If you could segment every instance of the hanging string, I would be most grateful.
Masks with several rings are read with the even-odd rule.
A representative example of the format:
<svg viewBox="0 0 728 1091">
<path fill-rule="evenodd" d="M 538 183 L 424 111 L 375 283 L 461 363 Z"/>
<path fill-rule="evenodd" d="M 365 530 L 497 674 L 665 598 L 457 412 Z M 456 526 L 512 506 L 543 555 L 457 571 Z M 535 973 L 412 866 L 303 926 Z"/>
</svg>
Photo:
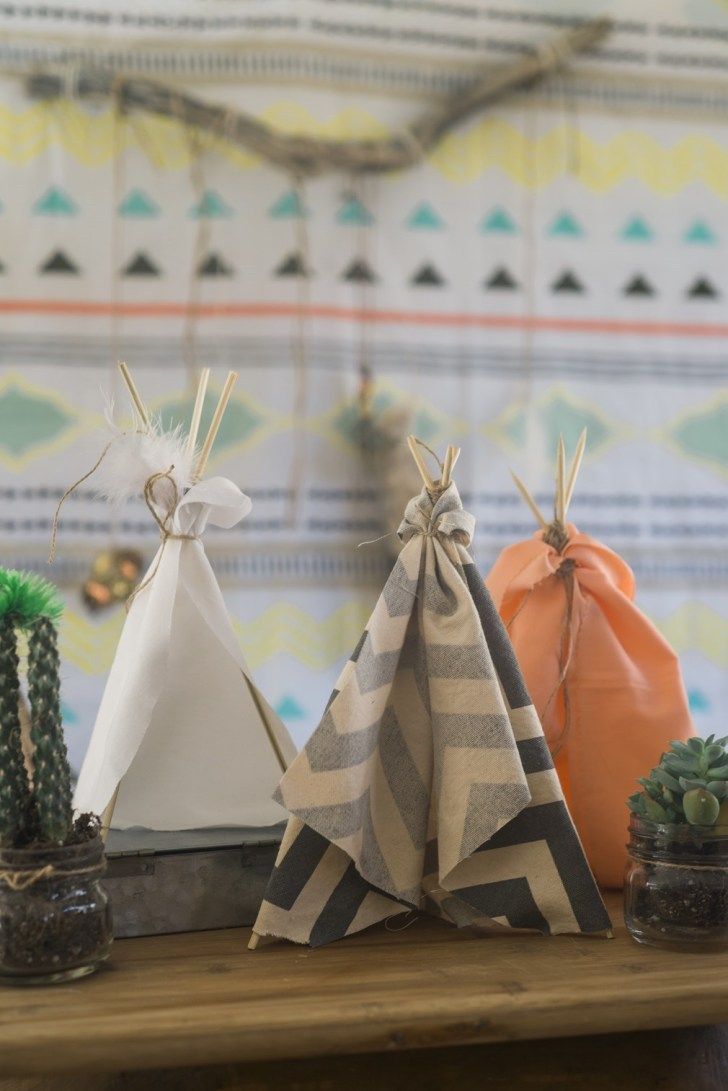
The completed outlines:
<svg viewBox="0 0 728 1091">
<path fill-rule="evenodd" d="M 65 501 L 75 490 L 79 486 L 85 481 L 92 476 L 102 463 L 112 445 L 120 437 L 116 436 L 107 443 L 100 456 L 92 468 L 66 489 L 61 497 L 55 510 L 52 522 L 50 549 L 47 563 L 52 564 L 55 558 L 60 515 L 61 509 Z"/>
<path fill-rule="evenodd" d="M 294 234 L 296 251 L 302 266 L 302 274 L 297 277 L 297 306 L 292 343 L 292 354 L 294 363 L 292 410 L 293 432 L 293 448 L 286 521 L 289 530 L 295 530 L 299 512 L 303 486 L 306 476 L 307 450 L 306 417 L 309 374 L 308 343 L 308 328 L 310 305 L 310 280 L 311 274 L 309 237 L 306 213 L 306 196 L 303 178 L 294 175 L 292 185 L 300 213 L 294 220 Z"/>
</svg>

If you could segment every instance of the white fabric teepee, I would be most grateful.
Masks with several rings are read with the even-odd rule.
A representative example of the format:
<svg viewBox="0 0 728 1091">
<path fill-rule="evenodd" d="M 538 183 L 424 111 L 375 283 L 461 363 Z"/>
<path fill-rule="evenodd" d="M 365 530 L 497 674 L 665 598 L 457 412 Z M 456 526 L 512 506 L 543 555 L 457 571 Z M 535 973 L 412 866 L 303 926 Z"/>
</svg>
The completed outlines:
<svg viewBox="0 0 728 1091">
<path fill-rule="evenodd" d="M 164 530 L 161 546 L 130 607 L 77 786 L 74 803 L 77 810 L 112 815 L 111 827 L 123 830 L 135 826 L 164 831 L 229 826 L 269 826 L 282 821 L 287 815 L 270 797 L 296 750 L 285 728 L 251 681 L 218 585 L 200 539 L 207 524 L 229 529 L 248 514 L 252 502 L 230 480 L 217 476 L 192 485 L 159 521 Z M 159 515 L 158 492 L 147 491 L 147 501 Z M 171 482 L 161 466 L 159 476 L 168 496 Z"/>
</svg>

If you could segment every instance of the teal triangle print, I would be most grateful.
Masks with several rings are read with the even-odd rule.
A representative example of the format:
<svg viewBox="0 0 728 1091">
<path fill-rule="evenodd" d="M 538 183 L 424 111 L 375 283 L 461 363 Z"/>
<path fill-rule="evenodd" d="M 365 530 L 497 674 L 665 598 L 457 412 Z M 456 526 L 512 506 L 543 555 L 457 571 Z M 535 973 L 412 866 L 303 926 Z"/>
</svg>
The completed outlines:
<svg viewBox="0 0 728 1091">
<path fill-rule="evenodd" d="M 581 227 L 574 217 L 569 212 L 564 212 L 556 217 L 549 230 L 549 234 L 553 236 L 568 237 L 579 237 L 583 235 L 583 231 Z"/>
<path fill-rule="evenodd" d="M 482 233 L 490 233 L 513 234 L 517 232 L 517 227 L 515 222 L 509 214 L 502 208 L 496 208 L 488 215 L 483 219 L 480 229 Z"/>
<path fill-rule="evenodd" d="M 407 221 L 407 226 L 411 228 L 418 229 L 435 230 L 443 228 L 446 225 L 440 216 L 428 202 L 422 202 L 413 211 Z"/>
<path fill-rule="evenodd" d="M 716 244 L 717 238 L 713 232 L 705 222 L 696 219 L 685 234 L 685 241 L 689 243 L 706 244 Z"/>
<path fill-rule="evenodd" d="M 229 218 L 232 214 L 232 210 L 220 196 L 215 191 L 207 190 L 202 196 L 200 200 L 190 211 L 190 216 L 197 219 L 202 218 Z"/>
<path fill-rule="evenodd" d="M 78 210 L 78 206 L 62 188 L 54 186 L 47 190 L 43 196 L 37 200 L 33 207 L 33 211 L 36 215 L 59 216 L 74 216 Z"/>
<path fill-rule="evenodd" d="M 155 218 L 160 214 L 159 206 L 140 189 L 131 190 L 120 204 L 118 210 L 119 215 L 124 218 L 142 219 Z"/>
<path fill-rule="evenodd" d="M 276 219 L 299 218 L 305 217 L 307 213 L 301 202 L 299 195 L 295 190 L 289 190 L 283 194 L 268 210 L 268 215 L 272 218 Z"/>
<path fill-rule="evenodd" d="M 628 221 L 621 233 L 621 238 L 627 241 L 651 241 L 653 238 L 653 232 L 645 221 L 640 216 L 635 216 Z"/>
<path fill-rule="evenodd" d="M 289 695 L 285 695 L 278 704 L 275 710 L 280 717 L 284 720 L 299 719 L 305 716 L 305 711 L 296 699 Z"/>
<path fill-rule="evenodd" d="M 358 198 L 352 196 L 347 199 L 337 215 L 337 222 L 342 225 L 369 226 L 374 222 L 374 218 L 370 212 Z"/>
</svg>

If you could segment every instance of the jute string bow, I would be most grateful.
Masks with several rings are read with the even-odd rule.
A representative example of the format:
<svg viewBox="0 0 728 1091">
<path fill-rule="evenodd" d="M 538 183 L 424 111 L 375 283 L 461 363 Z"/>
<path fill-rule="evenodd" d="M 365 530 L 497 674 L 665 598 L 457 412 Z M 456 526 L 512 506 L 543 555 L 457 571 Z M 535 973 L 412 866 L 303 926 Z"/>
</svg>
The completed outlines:
<svg viewBox="0 0 728 1091">
<path fill-rule="evenodd" d="M 165 471 L 158 472 L 150 476 L 145 483 L 143 496 L 148 508 L 160 530 L 161 545 L 153 568 L 144 580 L 135 588 L 126 601 L 125 607 L 127 614 L 139 593 L 149 586 L 158 572 L 167 542 L 171 540 L 199 540 L 196 534 L 175 532 L 169 528 L 180 500 L 179 490 L 172 476 L 173 464 Z M 161 501 L 155 496 L 155 488 L 161 481 L 166 481 L 170 488 L 170 497 L 165 508 Z M 162 509 L 164 514 L 160 516 L 157 509 Z"/>
<path fill-rule="evenodd" d="M 548 740 L 553 758 L 557 756 L 567 740 L 571 725 L 571 703 L 568 684 L 568 676 L 575 650 L 574 617 L 574 573 L 577 566 L 573 559 L 565 557 L 554 571 L 545 576 L 531 587 L 506 625 L 508 631 L 538 588 L 551 579 L 560 580 L 564 590 L 565 602 L 560 641 L 558 678 L 539 715 L 544 722 L 560 691 L 563 695 L 564 709 L 564 725 L 555 741 Z M 561 556 L 569 542 L 566 524 L 568 511 L 586 446 L 587 430 L 583 429 L 579 438 L 567 478 L 565 448 L 563 436 L 559 437 L 556 461 L 556 486 L 553 521 L 547 522 L 530 492 L 517 475 L 511 471 L 515 484 L 543 530 L 543 540 Z"/>
</svg>

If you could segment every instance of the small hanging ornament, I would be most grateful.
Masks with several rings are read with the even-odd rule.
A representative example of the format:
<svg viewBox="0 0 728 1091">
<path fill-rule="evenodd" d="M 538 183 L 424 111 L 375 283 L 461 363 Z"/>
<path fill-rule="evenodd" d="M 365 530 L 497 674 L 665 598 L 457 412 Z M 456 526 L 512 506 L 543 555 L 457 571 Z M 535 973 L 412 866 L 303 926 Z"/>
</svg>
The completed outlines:
<svg viewBox="0 0 728 1091">
<path fill-rule="evenodd" d="M 131 549 L 105 549 L 94 558 L 89 577 L 82 586 L 82 597 L 85 604 L 91 611 L 98 612 L 127 600 L 140 578 L 144 559 L 139 551 Z"/>
</svg>

